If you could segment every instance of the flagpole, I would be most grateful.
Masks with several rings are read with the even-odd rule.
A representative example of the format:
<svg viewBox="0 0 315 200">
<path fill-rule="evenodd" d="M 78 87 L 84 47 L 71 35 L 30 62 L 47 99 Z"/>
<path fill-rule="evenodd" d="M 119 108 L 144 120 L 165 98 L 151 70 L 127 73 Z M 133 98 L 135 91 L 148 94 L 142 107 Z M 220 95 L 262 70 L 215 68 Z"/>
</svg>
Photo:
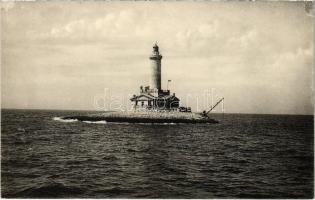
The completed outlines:
<svg viewBox="0 0 315 200">
<path fill-rule="evenodd" d="M 169 82 L 171 82 L 171 80 L 168 80 L 167 83 L 167 91 L 169 87 Z"/>
</svg>

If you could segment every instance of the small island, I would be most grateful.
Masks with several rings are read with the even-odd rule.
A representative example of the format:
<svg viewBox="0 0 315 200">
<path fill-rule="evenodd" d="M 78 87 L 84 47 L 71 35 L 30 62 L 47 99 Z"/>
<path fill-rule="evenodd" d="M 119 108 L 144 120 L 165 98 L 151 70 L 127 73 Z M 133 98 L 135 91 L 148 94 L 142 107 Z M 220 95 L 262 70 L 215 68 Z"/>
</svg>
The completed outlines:
<svg viewBox="0 0 315 200">
<path fill-rule="evenodd" d="M 169 89 L 165 90 L 161 89 L 161 65 L 162 55 L 160 54 L 158 45 L 155 43 L 152 54 L 149 58 L 151 61 L 151 71 L 150 86 L 140 86 L 140 91 L 138 95 L 134 94 L 130 100 L 133 105 L 131 111 L 116 111 L 98 113 L 78 116 L 70 116 L 62 117 L 63 120 L 73 120 L 94 122 L 98 121 L 115 122 L 142 123 L 219 123 L 216 120 L 209 118 L 208 114 L 212 110 L 221 102 L 222 102 L 224 98 L 220 99 L 208 112 L 204 111 L 201 113 L 197 113 L 191 112 L 191 108 L 180 106 L 180 99 L 173 93 L 172 95 Z"/>
</svg>

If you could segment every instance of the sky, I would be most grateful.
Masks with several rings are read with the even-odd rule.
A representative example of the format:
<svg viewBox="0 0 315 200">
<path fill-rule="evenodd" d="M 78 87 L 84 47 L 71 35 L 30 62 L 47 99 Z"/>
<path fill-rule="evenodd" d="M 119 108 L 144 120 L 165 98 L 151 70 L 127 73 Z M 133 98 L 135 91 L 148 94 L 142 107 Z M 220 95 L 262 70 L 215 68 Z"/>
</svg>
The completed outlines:
<svg viewBox="0 0 315 200">
<path fill-rule="evenodd" d="M 193 111 L 200 111 L 207 109 L 221 97 L 225 98 L 224 107 L 225 113 L 290 114 L 313 114 L 313 11 L 310 7 L 310 2 L 225 2 L 114 2 L 94 1 L 84 2 L 36 2 L 2 3 L 1 15 L 1 108 L 42 109 L 66 109 L 85 110 L 108 109 L 108 103 L 122 98 L 122 104 L 128 104 L 130 96 L 139 92 L 140 85 L 149 85 L 150 62 L 149 58 L 154 42 L 158 43 L 162 56 L 162 88 L 167 89 L 167 80 L 171 80 L 168 88 L 180 98 L 183 106 L 191 106 Z"/>
</svg>

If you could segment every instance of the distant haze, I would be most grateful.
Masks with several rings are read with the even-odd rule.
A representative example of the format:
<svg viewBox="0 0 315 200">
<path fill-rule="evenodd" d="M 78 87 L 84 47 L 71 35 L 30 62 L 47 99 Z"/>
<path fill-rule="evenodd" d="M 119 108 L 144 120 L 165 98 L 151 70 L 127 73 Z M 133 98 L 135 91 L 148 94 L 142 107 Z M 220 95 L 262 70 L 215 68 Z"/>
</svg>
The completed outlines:
<svg viewBox="0 0 315 200">
<path fill-rule="evenodd" d="M 215 91 L 214 101 L 225 96 L 225 112 L 234 113 L 297 114 L 313 114 L 313 12 L 310 2 L 177 2 L 60 2 L 35 2 L 3 3 L 1 13 L 1 37 L 2 41 L 1 78 L 2 108 L 53 109 L 96 109 L 94 103 L 95 97 L 101 95 L 107 87 L 113 96 L 128 96 L 139 92 L 139 85 L 149 85 L 149 58 L 153 44 L 157 41 L 163 56 L 162 63 L 162 87 L 166 89 L 167 80 L 171 80 L 169 87 L 182 101 L 184 106 L 191 106 L 194 111 L 210 108 L 202 97 L 198 99 L 198 108 L 196 96 L 202 96 L 205 90 Z"/>
</svg>

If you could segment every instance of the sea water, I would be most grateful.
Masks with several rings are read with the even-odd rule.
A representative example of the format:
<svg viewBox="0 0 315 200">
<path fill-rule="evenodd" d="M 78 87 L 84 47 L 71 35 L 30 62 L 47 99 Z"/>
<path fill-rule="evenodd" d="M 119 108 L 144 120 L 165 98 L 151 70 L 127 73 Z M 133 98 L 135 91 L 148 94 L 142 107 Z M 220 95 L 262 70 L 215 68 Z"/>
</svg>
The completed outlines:
<svg viewBox="0 0 315 200">
<path fill-rule="evenodd" d="M 64 121 L 60 117 L 64 116 L 91 113 L 80 111 L 11 110 L 10 110 L 2 110 L 1 123 L 1 189 L 2 197 L 26 198 L 38 197 L 55 198 L 196 198 L 313 198 L 313 116 L 279 115 L 254 115 L 236 114 L 212 115 L 221 122 L 217 124 L 141 124 L 94 122 Z"/>
</svg>

